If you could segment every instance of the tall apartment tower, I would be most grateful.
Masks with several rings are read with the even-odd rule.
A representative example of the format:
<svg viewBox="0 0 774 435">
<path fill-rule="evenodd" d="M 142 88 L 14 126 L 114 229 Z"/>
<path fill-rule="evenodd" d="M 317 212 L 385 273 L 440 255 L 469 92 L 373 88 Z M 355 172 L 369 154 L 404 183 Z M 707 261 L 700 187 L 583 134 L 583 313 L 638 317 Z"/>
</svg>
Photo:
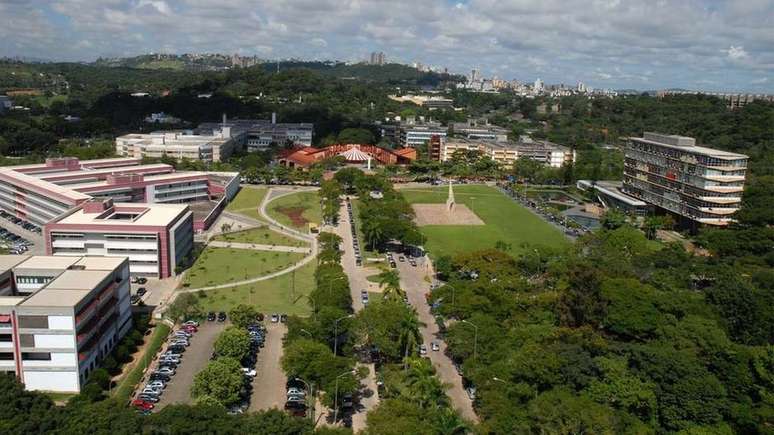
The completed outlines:
<svg viewBox="0 0 774 435">
<path fill-rule="evenodd" d="M 373 65 L 380 65 L 380 66 L 385 64 L 386 58 L 384 52 L 372 52 L 370 56 L 370 64 Z"/>
<path fill-rule="evenodd" d="M 727 225 L 734 220 L 732 216 L 740 208 L 745 179 L 748 156 L 695 145 L 695 138 L 645 132 L 642 138 L 630 137 L 626 146 L 623 185 L 624 192 L 649 204 L 675 214 L 684 222 L 694 228 L 699 224 L 719 226 Z"/>
</svg>

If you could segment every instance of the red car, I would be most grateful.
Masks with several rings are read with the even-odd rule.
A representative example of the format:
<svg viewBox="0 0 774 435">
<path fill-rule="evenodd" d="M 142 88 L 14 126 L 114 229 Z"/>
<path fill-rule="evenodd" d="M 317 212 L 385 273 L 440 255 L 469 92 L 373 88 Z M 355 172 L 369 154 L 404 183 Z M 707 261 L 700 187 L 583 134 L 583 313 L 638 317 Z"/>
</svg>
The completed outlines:
<svg viewBox="0 0 774 435">
<path fill-rule="evenodd" d="M 181 328 L 181 329 L 187 332 L 192 333 L 197 332 L 198 330 L 198 328 L 192 325 L 186 325 Z"/>
<path fill-rule="evenodd" d="M 136 399 L 132 401 L 132 406 L 133 406 L 139 409 L 146 410 L 151 410 L 156 406 L 152 403 L 140 399 Z"/>
</svg>

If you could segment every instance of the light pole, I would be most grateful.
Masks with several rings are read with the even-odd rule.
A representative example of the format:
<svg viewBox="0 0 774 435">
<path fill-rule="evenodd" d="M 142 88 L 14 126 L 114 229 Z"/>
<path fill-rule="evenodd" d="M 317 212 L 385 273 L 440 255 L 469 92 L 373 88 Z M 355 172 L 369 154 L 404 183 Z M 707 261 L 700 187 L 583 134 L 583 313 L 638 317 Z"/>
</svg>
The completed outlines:
<svg viewBox="0 0 774 435">
<path fill-rule="evenodd" d="M 307 381 L 299 377 L 296 377 L 295 380 L 298 381 L 303 382 L 309 392 L 309 397 L 311 398 L 312 404 L 310 414 L 310 418 L 314 425 L 314 414 L 316 405 L 316 401 L 314 395 L 313 384 L 308 383 Z"/>
<path fill-rule="evenodd" d="M 478 327 L 470 321 L 464 319 L 460 321 L 463 323 L 466 323 L 474 327 L 474 352 L 473 356 L 475 361 L 477 362 L 477 333 Z"/>
<path fill-rule="evenodd" d="M 335 380 L 334 413 L 334 419 L 333 423 L 335 424 L 337 420 L 338 406 L 338 388 L 339 378 L 340 378 L 349 374 L 353 374 L 355 372 L 352 370 L 345 372 L 337 376 Z"/>
<path fill-rule="evenodd" d="M 302 328 L 301 330 L 300 328 L 300 332 L 308 334 L 308 336 L 311 338 L 309 339 L 313 339 L 313 337 L 312 333 L 307 330 Z"/>
<path fill-rule="evenodd" d="M 335 320 L 334 323 L 334 356 L 338 356 L 337 355 L 338 333 L 337 332 L 338 322 L 344 319 L 353 317 L 353 315 L 347 315 Z"/>
<path fill-rule="evenodd" d="M 508 383 L 508 382 L 504 380 L 497 377 L 493 377 L 492 380 L 494 381 L 501 382 L 507 385 Z"/>
</svg>

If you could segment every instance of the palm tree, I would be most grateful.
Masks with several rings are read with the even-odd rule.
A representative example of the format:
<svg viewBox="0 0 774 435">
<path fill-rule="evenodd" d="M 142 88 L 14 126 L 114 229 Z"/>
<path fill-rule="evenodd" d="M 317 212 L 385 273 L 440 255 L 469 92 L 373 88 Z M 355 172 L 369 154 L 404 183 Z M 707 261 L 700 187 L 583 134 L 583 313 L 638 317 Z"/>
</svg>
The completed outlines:
<svg viewBox="0 0 774 435">
<path fill-rule="evenodd" d="M 404 349 L 404 369 L 407 369 L 409 353 L 410 349 L 416 349 L 417 345 L 421 342 L 421 335 L 418 328 L 423 324 L 418 319 L 415 312 L 413 310 L 406 313 L 406 314 L 400 322 L 399 329 L 399 334 L 398 341 Z"/>
<path fill-rule="evenodd" d="M 400 287 L 400 279 L 397 271 L 390 269 L 392 270 L 386 270 L 382 272 L 377 276 L 379 285 L 384 288 L 383 294 L 385 298 L 390 297 L 403 297 L 403 291 Z"/>
<path fill-rule="evenodd" d="M 420 358 L 410 358 L 409 369 L 406 375 L 406 384 L 408 388 L 408 392 L 414 402 L 423 408 L 436 407 L 445 407 L 448 402 L 448 398 L 445 393 L 445 387 L 435 374 L 435 370 L 427 360 Z"/>
<path fill-rule="evenodd" d="M 384 229 L 380 220 L 372 219 L 373 220 L 363 221 L 363 228 L 364 234 L 369 244 L 371 245 L 371 249 L 374 250 L 375 248 L 375 244 L 380 241 L 384 235 Z"/>
<path fill-rule="evenodd" d="M 437 435 L 461 435 L 467 433 L 468 429 L 467 425 L 457 412 L 447 407 L 434 414 L 437 416 L 433 423 L 433 427 Z"/>
</svg>

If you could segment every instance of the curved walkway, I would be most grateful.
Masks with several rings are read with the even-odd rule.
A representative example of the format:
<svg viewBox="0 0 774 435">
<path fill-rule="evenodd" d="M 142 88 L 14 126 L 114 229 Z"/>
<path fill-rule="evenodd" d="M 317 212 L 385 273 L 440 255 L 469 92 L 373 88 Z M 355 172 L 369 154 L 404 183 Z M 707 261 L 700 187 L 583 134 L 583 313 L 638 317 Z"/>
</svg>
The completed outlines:
<svg viewBox="0 0 774 435">
<path fill-rule="evenodd" d="M 310 248 L 302 248 L 280 247 L 288 249 L 302 249 L 302 252 L 309 254 L 300 261 L 289 267 L 282 270 L 265 275 L 244 280 L 197 288 L 179 289 L 174 293 L 188 293 L 229 288 L 253 283 L 274 278 L 291 272 L 311 262 L 317 255 L 317 240 L 314 236 L 297 231 L 283 225 L 269 216 L 266 212 L 266 205 L 271 201 L 283 196 L 301 191 L 306 191 L 317 190 L 308 188 L 289 191 L 276 195 L 271 194 L 274 189 L 270 188 L 261 203 L 259 209 L 260 216 L 268 221 L 271 229 L 311 244 Z M 247 224 L 256 224 L 265 225 L 265 223 L 248 217 L 224 211 L 231 218 Z M 233 245 L 233 243 L 213 241 L 209 242 L 209 245 L 218 246 L 222 243 Z M 249 249 L 250 244 L 243 244 Z"/>
<path fill-rule="evenodd" d="M 310 253 L 310 248 L 306 247 L 298 247 L 282 245 L 257 244 L 251 243 L 228 242 L 224 241 L 214 241 L 209 241 L 208 246 L 228 248 L 244 249 L 248 250 L 269 251 L 281 252 L 302 253 L 306 254 Z"/>
</svg>

